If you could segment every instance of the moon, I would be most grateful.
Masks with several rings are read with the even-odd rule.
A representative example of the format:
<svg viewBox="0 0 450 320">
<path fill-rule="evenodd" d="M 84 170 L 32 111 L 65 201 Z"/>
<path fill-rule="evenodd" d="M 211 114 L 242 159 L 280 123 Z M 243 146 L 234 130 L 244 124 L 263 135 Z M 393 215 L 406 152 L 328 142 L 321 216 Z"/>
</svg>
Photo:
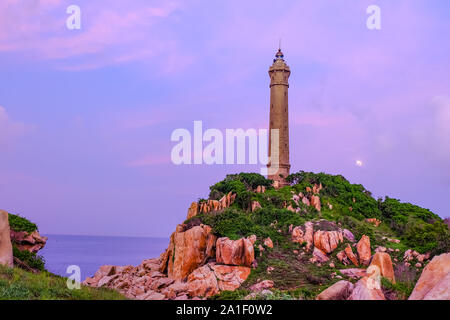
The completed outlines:
<svg viewBox="0 0 450 320">
<path fill-rule="evenodd" d="M 360 167 L 363 166 L 363 162 L 360 160 L 356 160 L 356 165 Z"/>
</svg>

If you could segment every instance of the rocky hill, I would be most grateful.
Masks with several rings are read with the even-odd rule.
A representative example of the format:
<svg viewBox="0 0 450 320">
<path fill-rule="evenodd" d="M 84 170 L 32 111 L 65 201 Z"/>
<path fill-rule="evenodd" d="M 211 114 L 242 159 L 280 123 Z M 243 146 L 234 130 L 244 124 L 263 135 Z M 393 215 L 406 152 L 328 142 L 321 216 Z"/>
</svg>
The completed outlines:
<svg viewBox="0 0 450 320">
<path fill-rule="evenodd" d="M 344 177 L 319 173 L 299 172 L 288 177 L 290 185 L 274 190 L 271 181 L 258 174 L 244 173 L 228 176 L 222 181 L 210 187 L 209 197 L 192 203 L 188 210 L 186 221 L 179 225 L 171 236 L 169 247 L 160 257 L 146 260 L 139 266 L 102 266 L 93 277 L 85 280 L 84 285 L 112 288 L 133 299 L 330 299 L 356 300 L 450 299 L 450 234 L 447 224 L 437 215 L 426 209 L 391 198 L 376 199 L 361 185 L 351 184 Z"/>
</svg>

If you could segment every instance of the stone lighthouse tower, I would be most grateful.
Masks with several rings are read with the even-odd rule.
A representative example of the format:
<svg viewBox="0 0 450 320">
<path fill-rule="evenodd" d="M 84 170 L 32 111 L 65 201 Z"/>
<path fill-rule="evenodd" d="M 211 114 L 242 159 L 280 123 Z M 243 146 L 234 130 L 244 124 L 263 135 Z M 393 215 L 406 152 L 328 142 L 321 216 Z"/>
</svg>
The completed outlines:
<svg viewBox="0 0 450 320">
<path fill-rule="evenodd" d="M 268 179 L 274 180 L 276 185 L 280 187 L 287 184 L 285 178 L 290 174 L 289 147 L 289 132 L 288 109 L 288 91 L 289 85 L 288 81 L 290 74 L 290 67 L 285 63 L 283 54 L 279 48 L 272 65 L 269 69 L 270 83 L 270 114 L 269 137 L 269 150 Z"/>
</svg>

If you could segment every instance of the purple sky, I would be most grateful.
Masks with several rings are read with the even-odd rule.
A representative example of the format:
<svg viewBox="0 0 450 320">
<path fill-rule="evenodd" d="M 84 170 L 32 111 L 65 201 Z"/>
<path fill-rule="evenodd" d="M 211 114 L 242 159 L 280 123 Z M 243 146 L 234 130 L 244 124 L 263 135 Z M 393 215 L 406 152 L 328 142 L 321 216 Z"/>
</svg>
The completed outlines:
<svg viewBox="0 0 450 320">
<path fill-rule="evenodd" d="M 193 120 L 202 120 L 204 128 L 267 128 L 269 112 L 269 77 L 267 73 L 281 36 L 285 58 L 292 71 L 290 82 L 290 130 L 292 171 L 304 170 L 345 175 L 351 182 L 363 184 L 377 196 L 389 195 L 428 208 L 443 217 L 450 217 L 450 32 L 450 1 L 379 0 L 363 1 L 235 1 L 177 0 L 171 1 L 1 0 L 0 8 L 0 208 L 26 216 L 36 222 L 43 233 L 65 234 L 149 236 L 168 236 L 184 218 L 191 202 L 207 195 L 210 185 L 224 178 L 225 174 L 246 171 L 258 172 L 260 166 L 215 165 L 175 166 L 170 161 L 172 131 L 177 128 L 193 129 Z M 366 28 L 366 9 L 371 3 L 381 6 L 381 31 L 371 31 Z M 71 4 L 80 5 L 82 13 L 82 30 L 68 30 L 66 8 Z M 362 168 L 355 165 L 356 159 L 364 162 Z"/>
</svg>

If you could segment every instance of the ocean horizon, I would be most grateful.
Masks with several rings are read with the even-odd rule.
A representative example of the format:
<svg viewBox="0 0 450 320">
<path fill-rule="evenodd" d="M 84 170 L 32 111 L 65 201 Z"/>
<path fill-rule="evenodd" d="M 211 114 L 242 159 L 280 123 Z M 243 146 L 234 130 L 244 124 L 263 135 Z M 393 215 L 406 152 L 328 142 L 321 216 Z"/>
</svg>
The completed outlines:
<svg viewBox="0 0 450 320">
<path fill-rule="evenodd" d="M 149 237 L 104 236 L 64 235 L 44 234 L 49 238 L 44 248 L 37 253 L 45 259 L 45 266 L 48 271 L 61 276 L 70 276 L 67 272 L 67 267 L 71 265 L 76 265 L 80 267 L 82 280 L 93 275 L 98 270 L 101 265 L 139 265 L 143 260 L 158 257 L 167 247 L 169 243 L 169 238 Z"/>
</svg>

